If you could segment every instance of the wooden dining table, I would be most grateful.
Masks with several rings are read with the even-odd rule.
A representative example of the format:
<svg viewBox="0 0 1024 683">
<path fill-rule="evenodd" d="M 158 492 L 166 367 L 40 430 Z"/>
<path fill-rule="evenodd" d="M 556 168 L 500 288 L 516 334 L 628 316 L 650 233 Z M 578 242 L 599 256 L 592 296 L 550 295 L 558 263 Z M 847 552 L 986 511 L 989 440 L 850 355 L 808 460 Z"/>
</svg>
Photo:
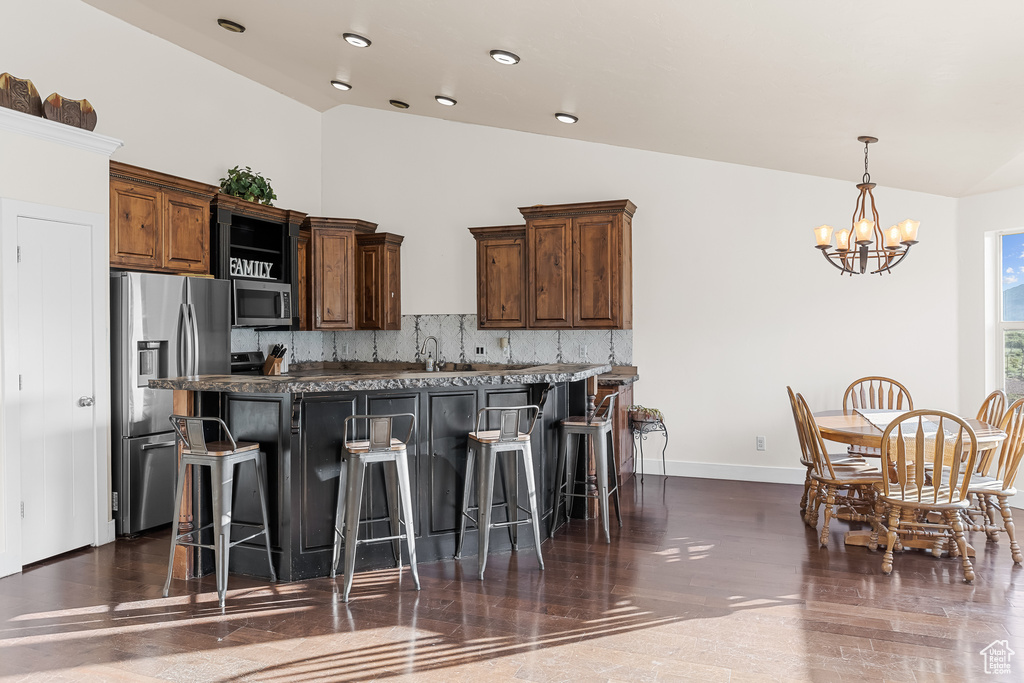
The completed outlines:
<svg viewBox="0 0 1024 683">
<path fill-rule="evenodd" d="M 823 439 L 849 445 L 881 449 L 883 430 L 855 411 L 829 410 L 813 413 L 814 420 Z M 973 418 L 965 418 L 965 422 L 973 429 L 977 438 L 977 448 L 980 458 L 982 453 L 997 448 L 1006 437 L 1005 433 L 997 427 Z M 869 542 L 870 530 L 853 530 L 847 532 L 844 539 L 846 545 L 868 546 Z M 904 547 L 917 547 L 923 549 L 931 549 L 934 544 L 930 541 L 908 539 L 903 541 Z M 968 544 L 968 554 L 974 557 L 974 548 Z"/>
</svg>

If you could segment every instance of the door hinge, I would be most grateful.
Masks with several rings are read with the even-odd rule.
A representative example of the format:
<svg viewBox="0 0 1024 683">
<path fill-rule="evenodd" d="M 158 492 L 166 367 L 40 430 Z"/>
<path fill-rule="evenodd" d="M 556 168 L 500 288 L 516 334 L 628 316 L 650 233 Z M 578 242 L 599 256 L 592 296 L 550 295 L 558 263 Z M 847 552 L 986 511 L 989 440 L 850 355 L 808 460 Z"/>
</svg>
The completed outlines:
<svg viewBox="0 0 1024 683">
<path fill-rule="evenodd" d="M 22 390 L 23 388 L 23 377 L 20 373 L 19 375 L 19 390 Z"/>
<path fill-rule="evenodd" d="M 25 519 L 25 505 L 24 501 L 21 501 L 20 506 L 20 513 L 21 519 Z"/>
<path fill-rule="evenodd" d="M 119 499 L 118 501 L 119 496 L 118 492 L 112 492 L 112 511 L 116 512 L 119 511 Z"/>
<path fill-rule="evenodd" d="M 17 262 L 20 263 L 22 259 L 21 256 L 21 248 L 20 246 L 21 245 L 17 246 Z"/>
</svg>

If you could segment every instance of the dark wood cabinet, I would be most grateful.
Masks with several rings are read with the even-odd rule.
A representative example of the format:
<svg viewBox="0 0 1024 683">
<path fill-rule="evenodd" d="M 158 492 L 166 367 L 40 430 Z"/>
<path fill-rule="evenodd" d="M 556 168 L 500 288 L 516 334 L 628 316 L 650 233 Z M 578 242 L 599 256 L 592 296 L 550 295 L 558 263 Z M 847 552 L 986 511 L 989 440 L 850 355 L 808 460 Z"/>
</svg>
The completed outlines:
<svg viewBox="0 0 1024 683">
<path fill-rule="evenodd" d="M 632 325 L 632 282 L 631 219 L 636 208 L 629 200 L 523 207 L 519 209 L 526 220 L 528 255 L 527 297 L 528 327 L 538 329 L 579 328 L 612 329 L 630 329 Z"/>
<path fill-rule="evenodd" d="M 356 234 L 372 234 L 376 229 L 376 224 L 356 219 L 345 219 L 321 217 L 307 217 L 300 232 L 300 240 L 305 236 L 308 253 L 299 257 L 300 262 L 305 258 L 308 269 L 304 278 L 301 262 L 298 268 L 300 284 L 299 305 L 306 307 L 306 323 L 300 329 L 323 330 L 354 330 L 357 324 Z"/>
<path fill-rule="evenodd" d="M 310 313 L 309 308 L 310 296 L 308 280 L 310 268 L 309 260 L 310 256 L 309 245 L 309 232 L 301 229 L 297 242 L 296 252 L 297 258 L 297 280 L 298 330 L 310 330 Z"/>
<path fill-rule="evenodd" d="M 356 235 L 357 329 L 370 330 L 401 330 L 401 276 L 400 247 L 404 237 L 390 233 L 375 233 Z"/>
<path fill-rule="evenodd" d="M 526 225 L 473 228 L 469 229 L 477 243 L 477 303 L 478 329 L 505 329 L 526 327 L 527 321 L 526 291 L 527 291 Z"/>
<path fill-rule="evenodd" d="M 114 161 L 110 163 L 110 263 L 113 267 L 171 273 L 206 274 L 210 272 L 210 203 L 217 192 L 217 187 Z"/>
<path fill-rule="evenodd" d="M 618 394 L 613 415 L 613 426 L 612 430 L 621 480 L 625 482 L 635 471 L 632 432 L 627 409 L 633 402 L 633 384 L 602 384 L 599 377 L 595 401 L 599 403 L 609 394 L 614 393 Z"/>
</svg>

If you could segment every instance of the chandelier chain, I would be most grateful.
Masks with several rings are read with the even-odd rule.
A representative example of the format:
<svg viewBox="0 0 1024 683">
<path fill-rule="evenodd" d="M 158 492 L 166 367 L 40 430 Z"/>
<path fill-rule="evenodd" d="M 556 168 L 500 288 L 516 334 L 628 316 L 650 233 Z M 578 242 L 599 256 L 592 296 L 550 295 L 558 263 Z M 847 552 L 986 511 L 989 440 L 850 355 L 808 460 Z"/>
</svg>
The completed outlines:
<svg viewBox="0 0 1024 683">
<path fill-rule="evenodd" d="M 870 183 L 870 175 L 868 169 L 868 155 L 869 143 L 865 141 L 864 148 L 864 173 L 862 179 L 862 183 Z"/>
</svg>

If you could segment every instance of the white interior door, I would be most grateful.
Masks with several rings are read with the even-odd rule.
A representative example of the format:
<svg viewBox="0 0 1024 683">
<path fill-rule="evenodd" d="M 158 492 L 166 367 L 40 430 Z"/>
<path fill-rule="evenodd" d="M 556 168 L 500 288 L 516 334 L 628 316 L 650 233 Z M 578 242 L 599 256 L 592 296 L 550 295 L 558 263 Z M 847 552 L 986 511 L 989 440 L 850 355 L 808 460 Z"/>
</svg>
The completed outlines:
<svg viewBox="0 0 1024 683">
<path fill-rule="evenodd" d="M 94 300 L 91 226 L 18 216 L 17 235 L 19 253 L 17 299 L 20 393 L 20 431 L 22 518 L 22 564 L 28 564 L 94 542 L 95 480 L 95 397 L 93 312 Z"/>
</svg>

